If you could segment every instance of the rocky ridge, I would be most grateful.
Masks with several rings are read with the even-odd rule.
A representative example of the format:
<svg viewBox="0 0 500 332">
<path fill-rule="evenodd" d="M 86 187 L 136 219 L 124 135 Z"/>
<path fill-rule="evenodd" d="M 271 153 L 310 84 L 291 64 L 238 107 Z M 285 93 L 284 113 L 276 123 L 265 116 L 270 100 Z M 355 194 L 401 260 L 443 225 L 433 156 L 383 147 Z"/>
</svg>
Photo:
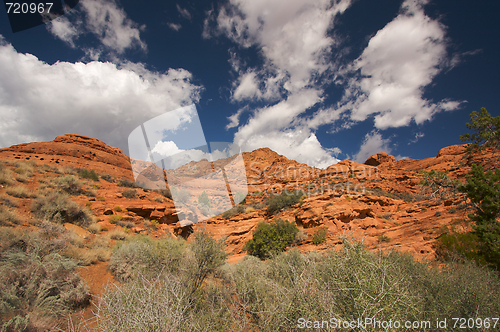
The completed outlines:
<svg viewBox="0 0 500 332">
<path fill-rule="evenodd" d="M 195 212 L 187 210 L 176 210 L 171 199 L 164 197 L 161 192 L 135 189 L 137 196 L 129 199 L 123 195 L 124 188 L 102 178 L 95 185 L 95 197 L 73 196 L 73 201 L 89 207 L 101 227 L 109 232 L 122 226 L 111 222 L 111 216 L 119 215 L 133 233 L 148 234 L 154 237 L 188 235 L 197 228 L 204 227 L 216 236 L 227 238 L 227 249 L 233 261 L 244 255 L 243 246 L 250 238 L 259 221 L 280 218 L 295 221 L 304 234 L 302 242 L 295 244 L 300 251 L 321 250 L 341 244 L 341 235 L 349 235 L 362 238 L 369 248 L 394 248 L 411 253 L 419 258 L 435 259 L 435 241 L 442 233 L 443 228 L 455 224 L 461 227 L 460 220 L 464 219 L 468 212 L 462 197 L 451 195 L 445 199 L 436 199 L 426 196 L 419 184 L 423 177 L 418 172 L 431 170 L 448 171 L 449 177 L 463 181 L 473 162 L 487 165 L 498 156 L 488 151 L 474 157 L 467 157 L 465 145 L 456 145 L 442 148 L 435 157 L 420 159 L 405 159 L 396 161 L 394 157 L 385 153 L 379 153 L 371 157 L 363 164 L 346 160 L 322 170 L 286 158 L 267 148 L 242 153 L 248 178 L 249 194 L 243 204 L 243 212 L 214 217 L 187 227 L 182 222 L 186 215 Z M 89 169 L 101 174 L 108 174 L 115 179 L 133 179 L 129 158 L 119 149 L 111 147 L 96 139 L 74 134 L 57 136 L 53 141 L 22 144 L 0 150 L 0 160 L 28 161 L 36 165 L 46 165 Z M 302 202 L 271 216 L 266 215 L 265 202 L 271 193 L 279 194 L 285 190 L 302 190 L 307 194 Z M 312 244 L 312 234 L 322 227 L 327 229 L 327 241 L 319 245 Z M 57 173 L 48 173 L 44 175 L 37 174 L 29 180 L 28 187 L 35 191 L 43 177 L 58 177 Z M 22 199 L 19 211 L 29 216 L 30 198 Z M 0 187 L 0 194 L 6 189 Z"/>
</svg>

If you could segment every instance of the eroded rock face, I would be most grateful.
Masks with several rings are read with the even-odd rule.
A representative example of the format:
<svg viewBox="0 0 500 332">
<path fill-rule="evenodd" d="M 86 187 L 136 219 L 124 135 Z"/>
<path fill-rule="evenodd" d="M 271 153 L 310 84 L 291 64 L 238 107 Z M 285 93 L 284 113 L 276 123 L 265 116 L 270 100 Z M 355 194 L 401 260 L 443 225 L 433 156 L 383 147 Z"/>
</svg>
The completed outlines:
<svg viewBox="0 0 500 332">
<path fill-rule="evenodd" d="M 445 147 L 439 150 L 439 151 L 436 157 L 439 157 L 447 155 L 463 155 L 466 151 L 466 145 L 454 145 L 446 147 Z"/>
<path fill-rule="evenodd" d="M 29 160 L 44 164 L 48 164 L 56 166 L 69 165 L 76 167 L 92 169 L 98 172 L 119 176 L 119 178 L 124 178 L 133 179 L 129 157 L 125 155 L 121 149 L 109 146 L 103 142 L 97 139 L 81 135 L 73 134 L 66 134 L 56 137 L 53 141 L 47 142 L 43 142 L 25 143 L 2 149 L 0 149 L 0 158 L 5 159 Z"/>
<path fill-rule="evenodd" d="M 385 152 L 381 152 L 374 155 L 373 155 L 366 160 L 364 164 L 372 166 L 378 166 L 383 163 L 390 162 L 395 162 L 395 157 L 391 155 L 389 155 Z"/>
</svg>

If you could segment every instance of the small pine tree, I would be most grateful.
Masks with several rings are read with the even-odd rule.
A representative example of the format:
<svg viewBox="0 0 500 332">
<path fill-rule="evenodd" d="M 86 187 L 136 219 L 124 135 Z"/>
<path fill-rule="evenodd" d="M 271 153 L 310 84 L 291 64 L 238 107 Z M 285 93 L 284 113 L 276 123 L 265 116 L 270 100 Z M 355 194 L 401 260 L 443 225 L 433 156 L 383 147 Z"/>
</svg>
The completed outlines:
<svg viewBox="0 0 500 332">
<path fill-rule="evenodd" d="M 473 163 L 471 172 L 467 177 L 467 183 L 459 187 L 459 190 L 467 194 L 467 196 L 472 202 L 476 210 L 475 214 L 470 214 L 469 217 L 474 222 L 473 229 L 480 242 L 480 251 L 485 257 L 486 261 L 500 268 L 500 224 L 496 219 L 500 214 L 500 170 L 496 168 L 495 172 L 490 171 L 484 172 L 483 166 L 474 164 Z"/>
<path fill-rule="evenodd" d="M 487 262 L 495 266 L 500 270 L 500 223 L 496 220 L 500 215 L 500 171 L 497 167 L 493 170 L 485 171 L 482 165 L 472 164 L 470 175 L 467 175 L 467 182 L 459 187 L 460 191 L 465 193 L 475 207 L 475 214 L 470 214 L 469 218 L 474 222 L 473 231 L 478 238 L 480 254 L 484 256 Z M 461 141 L 472 141 L 468 152 L 473 153 L 486 147 L 490 147 L 500 151 L 500 116 L 492 117 L 485 108 L 481 108 L 480 113 L 473 111 L 470 116 L 471 122 L 466 124 L 467 128 L 476 132 L 472 134 L 465 134 L 460 136 Z"/>
<path fill-rule="evenodd" d="M 500 149 L 500 116 L 495 117 L 491 117 L 490 113 L 484 107 L 480 109 L 480 113 L 473 111 L 470 115 L 471 123 L 465 123 L 468 129 L 476 131 L 476 133 L 470 134 L 464 134 L 460 136 L 460 140 L 465 141 L 472 141 L 472 148 L 489 147 Z"/>
</svg>

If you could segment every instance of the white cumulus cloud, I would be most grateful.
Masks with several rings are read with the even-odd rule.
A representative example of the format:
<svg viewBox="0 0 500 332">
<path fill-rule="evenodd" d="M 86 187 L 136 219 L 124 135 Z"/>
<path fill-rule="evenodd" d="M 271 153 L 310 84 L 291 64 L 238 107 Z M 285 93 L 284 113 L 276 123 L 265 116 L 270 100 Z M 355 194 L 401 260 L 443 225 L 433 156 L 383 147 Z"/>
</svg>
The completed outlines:
<svg viewBox="0 0 500 332">
<path fill-rule="evenodd" d="M 413 120 L 418 124 L 431 119 L 435 113 L 444 110 L 453 110 L 458 108 L 462 101 L 446 101 L 435 103 L 423 97 L 425 87 L 431 84 L 435 76 L 440 73 L 448 61 L 446 48 L 447 44 L 445 29 L 437 20 L 433 20 L 424 14 L 423 5 L 424 1 L 407 0 L 403 3 L 401 13 L 371 38 L 367 46 L 359 58 L 354 63 L 352 69 L 359 70 L 359 76 L 354 77 L 351 81 L 349 90 L 346 94 L 346 98 L 349 102 L 347 108 L 351 108 L 351 120 L 362 121 L 373 114 L 376 129 L 406 126 Z"/>
<path fill-rule="evenodd" d="M 4 147 L 24 142 L 52 140 L 55 136 L 67 133 L 75 133 L 99 138 L 110 145 L 120 147 L 127 153 L 127 138 L 131 131 L 144 122 L 154 117 L 190 104 L 199 100 L 201 87 L 191 83 L 192 74 L 182 69 L 171 69 L 163 73 L 149 71 L 141 64 L 124 64 L 120 67 L 108 62 L 71 63 L 63 61 L 50 65 L 29 54 L 20 54 L 10 44 L 0 40 L 0 105 L 0 146 Z"/>
</svg>

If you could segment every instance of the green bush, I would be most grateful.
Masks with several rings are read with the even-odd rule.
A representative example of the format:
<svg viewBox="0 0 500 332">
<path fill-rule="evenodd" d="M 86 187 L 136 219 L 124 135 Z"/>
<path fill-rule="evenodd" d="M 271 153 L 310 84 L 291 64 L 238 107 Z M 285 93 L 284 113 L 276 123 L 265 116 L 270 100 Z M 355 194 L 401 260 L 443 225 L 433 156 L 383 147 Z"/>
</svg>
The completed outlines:
<svg viewBox="0 0 500 332">
<path fill-rule="evenodd" d="M 94 170 L 80 169 L 77 173 L 80 178 L 85 179 L 89 179 L 94 181 L 98 181 L 99 180 L 99 176 L 98 175 Z"/>
<path fill-rule="evenodd" d="M 31 210 L 37 218 L 58 223 L 72 223 L 78 225 L 89 225 L 92 220 L 92 215 L 89 210 L 70 200 L 69 196 L 67 194 L 55 191 L 43 191 L 38 193 L 38 198 L 33 201 L 31 206 Z"/>
<path fill-rule="evenodd" d="M 478 264 L 482 265 L 486 265 L 486 260 L 480 252 L 480 243 L 477 235 L 473 232 L 460 233 L 452 229 L 447 231 L 439 237 L 436 243 L 436 253 L 441 260 L 446 261 L 455 261 L 464 262 L 468 260 L 474 261 Z"/>
<path fill-rule="evenodd" d="M 268 206 L 267 211 L 268 216 L 274 214 L 284 209 L 300 202 L 303 195 L 304 195 L 302 191 L 298 191 L 290 192 L 284 191 L 279 195 L 272 195 L 268 198 L 267 202 Z"/>
<path fill-rule="evenodd" d="M 295 237 L 299 230 L 293 222 L 285 221 L 281 219 L 278 219 L 269 224 L 261 221 L 253 233 L 253 237 L 245 244 L 243 249 L 251 255 L 264 259 L 270 258 L 285 250 L 286 247 L 293 243 Z"/>
<path fill-rule="evenodd" d="M 327 229 L 326 227 L 322 227 L 318 229 L 313 233 L 313 235 L 312 240 L 313 244 L 318 245 L 325 242 L 327 238 Z"/>
<path fill-rule="evenodd" d="M 123 216 L 121 215 L 110 215 L 108 219 L 108 222 L 111 224 L 115 224 L 123 219 Z"/>
</svg>

